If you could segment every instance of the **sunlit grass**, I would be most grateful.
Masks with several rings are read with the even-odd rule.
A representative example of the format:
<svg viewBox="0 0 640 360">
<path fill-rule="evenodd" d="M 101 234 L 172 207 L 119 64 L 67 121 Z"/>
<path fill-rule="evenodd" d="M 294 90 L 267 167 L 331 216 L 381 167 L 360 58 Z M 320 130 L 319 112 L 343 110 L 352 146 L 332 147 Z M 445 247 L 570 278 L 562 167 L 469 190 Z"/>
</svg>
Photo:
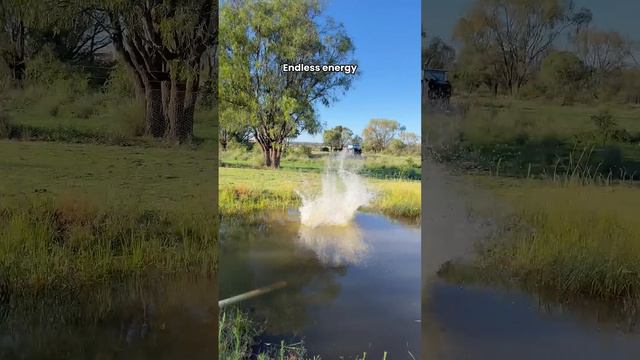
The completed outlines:
<svg viewBox="0 0 640 360">
<path fill-rule="evenodd" d="M 287 170 L 283 169 L 277 170 L 238 168 L 220 168 L 220 192 L 219 208 L 222 216 L 234 216 L 245 215 L 264 210 L 282 210 L 299 206 L 301 200 L 296 191 L 311 191 L 319 188 L 321 180 L 321 174 Z M 377 195 L 368 210 L 379 212 L 392 217 L 418 220 L 421 212 L 420 181 L 370 179 L 372 189 Z"/>
</svg>

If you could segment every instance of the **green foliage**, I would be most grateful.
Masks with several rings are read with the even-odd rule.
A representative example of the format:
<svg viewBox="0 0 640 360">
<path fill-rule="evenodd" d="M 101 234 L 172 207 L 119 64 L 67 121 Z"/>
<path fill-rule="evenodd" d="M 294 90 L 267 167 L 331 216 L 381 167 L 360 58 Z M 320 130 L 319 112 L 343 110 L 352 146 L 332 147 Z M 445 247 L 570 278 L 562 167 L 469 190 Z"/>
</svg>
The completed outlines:
<svg viewBox="0 0 640 360">
<path fill-rule="evenodd" d="M 218 327 L 219 349 L 219 360 L 242 360 L 251 358 L 255 358 L 259 360 L 280 359 L 293 360 L 306 360 L 306 351 L 302 345 L 285 345 L 284 342 L 280 344 L 261 351 L 257 354 L 254 354 L 253 350 L 259 336 L 262 332 L 260 326 L 250 319 L 247 314 L 237 309 L 233 309 L 222 312 L 219 317 Z"/>
<path fill-rule="evenodd" d="M 526 287 L 545 292 L 552 291 L 564 300 L 587 298 L 605 300 L 637 299 L 640 294 L 640 260 L 640 245 L 637 240 L 640 232 L 634 211 L 640 199 L 638 190 L 624 185 L 608 186 L 559 185 L 547 182 L 533 182 L 515 185 L 508 182 L 502 186 L 490 185 L 515 209 L 510 219 L 504 219 L 502 237 L 484 247 L 474 272 L 501 279 L 516 280 Z"/>
<path fill-rule="evenodd" d="M 371 119 L 363 131 L 364 143 L 363 145 L 365 150 L 379 152 L 386 149 L 397 134 L 401 127 L 396 120 L 382 119 Z"/>
<path fill-rule="evenodd" d="M 333 149 L 341 149 L 345 147 L 353 141 L 353 132 L 349 129 L 345 127 L 339 125 L 332 129 L 325 130 L 323 134 L 323 140 L 324 144 Z"/>
<path fill-rule="evenodd" d="M 546 90 L 544 94 L 550 98 L 562 98 L 564 103 L 570 103 L 573 99 L 578 91 L 588 78 L 587 70 L 581 60 L 575 54 L 568 52 L 553 52 L 544 58 L 539 75 L 539 79 L 544 86 Z"/>
<path fill-rule="evenodd" d="M 398 155 L 403 153 L 407 148 L 407 145 L 399 139 L 392 139 L 389 143 L 387 150 L 392 154 Z"/>
<path fill-rule="evenodd" d="M 609 111 L 605 110 L 591 116 L 591 119 L 596 127 L 598 133 L 602 140 L 603 144 L 608 142 L 613 139 L 616 132 L 618 128 L 618 125 L 613 116 Z"/>
<path fill-rule="evenodd" d="M 42 50 L 38 54 L 28 61 L 26 72 L 27 83 L 34 86 L 55 87 L 59 90 L 63 88 L 70 96 L 88 92 L 88 80 L 85 74 L 74 70 L 68 65 L 60 61 L 54 54 L 51 49 L 47 47 Z"/>
<path fill-rule="evenodd" d="M 110 71 L 109 76 L 104 86 L 105 93 L 114 98 L 134 98 L 136 95 L 135 86 L 131 78 L 131 75 L 122 63 L 117 63 L 117 65 Z"/>
<path fill-rule="evenodd" d="M 348 90 L 355 76 L 338 73 L 310 72 L 282 72 L 281 65 L 302 63 L 310 64 L 356 63 L 353 57 L 354 47 L 343 26 L 322 15 L 321 6 L 317 0 L 296 2 L 281 0 L 260 1 L 250 0 L 239 0 L 222 4 L 220 18 L 221 49 L 220 54 L 220 100 L 223 106 L 247 114 L 243 124 L 251 127 L 259 135 L 256 140 L 260 142 L 268 149 L 274 149 L 274 166 L 285 141 L 305 131 L 314 135 L 322 127 L 317 118 L 315 107 L 317 103 L 328 105 L 337 99 L 336 93 Z"/>
</svg>

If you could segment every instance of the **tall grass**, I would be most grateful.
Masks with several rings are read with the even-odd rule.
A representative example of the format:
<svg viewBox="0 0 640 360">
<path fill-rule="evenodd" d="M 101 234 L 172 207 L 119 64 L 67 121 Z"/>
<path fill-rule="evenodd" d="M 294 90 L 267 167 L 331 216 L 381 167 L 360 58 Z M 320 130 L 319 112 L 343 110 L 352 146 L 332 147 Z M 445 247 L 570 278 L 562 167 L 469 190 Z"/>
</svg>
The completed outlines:
<svg viewBox="0 0 640 360">
<path fill-rule="evenodd" d="M 149 210 L 123 203 L 100 205 L 93 203 L 84 196 L 71 195 L 59 196 L 56 200 L 16 200 L 13 205 L 5 204 L 0 208 L 0 267 L 2 275 L 1 282 L 14 294 L 28 294 L 50 289 L 80 288 L 94 284 L 133 278 L 146 278 L 150 276 L 167 276 L 179 274 L 199 274 L 208 277 L 215 272 L 217 261 L 217 229 L 211 215 L 204 211 L 181 209 L 173 211 Z"/>
<path fill-rule="evenodd" d="M 484 271 L 502 276 L 507 275 L 521 281 L 528 286 L 554 291 L 564 296 L 584 296 L 601 299 L 636 298 L 640 296 L 640 229 L 636 216 L 640 199 L 640 192 L 636 187 L 623 185 L 606 186 L 531 182 L 524 186 L 499 188 L 500 194 L 510 201 L 515 211 L 505 224 L 505 230 L 500 238 L 487 244 L 482 251 L 478 264 Z"/>
</svg>

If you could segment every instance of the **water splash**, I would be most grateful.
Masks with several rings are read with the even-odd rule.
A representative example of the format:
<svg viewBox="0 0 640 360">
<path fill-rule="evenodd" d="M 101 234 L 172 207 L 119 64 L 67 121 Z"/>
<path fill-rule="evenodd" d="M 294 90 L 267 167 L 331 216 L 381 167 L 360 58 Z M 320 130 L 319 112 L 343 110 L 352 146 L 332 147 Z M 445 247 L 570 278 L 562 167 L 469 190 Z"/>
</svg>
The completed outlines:
<svg viewBox="0 0 640 360">
<path fill-rule="evenodd" d="M 361 160 L 348 161 L 348 155 L 346 151 L 342 151 L 337 157 L 328 159 L 326 171 L 322 178 L 322 185 L 320 194 L 308 195 L 298 191 L 302 201 L 302 205 L 299 210 L 302 225 L 314 228 L 320 226 L 337 226 L 346 225 L 353 219 L 358 208 L 368 205 L 375 195 L 369 190 L 364 181 L 356 172 Z"/>
<path fill-rule="evenodd" d="M 359 264 L 366 256 L 369 249 L 363 238 L 361 231 L 356 225 L 352 224 L 345 226 L 325 226 L 313 228 L 302 225 L 299 232 L 299 244 L 308 249 L 314 252 L 318 260 L 323 264 L 333 266 L 338 266 L 350 264 Z"/>
</svg>

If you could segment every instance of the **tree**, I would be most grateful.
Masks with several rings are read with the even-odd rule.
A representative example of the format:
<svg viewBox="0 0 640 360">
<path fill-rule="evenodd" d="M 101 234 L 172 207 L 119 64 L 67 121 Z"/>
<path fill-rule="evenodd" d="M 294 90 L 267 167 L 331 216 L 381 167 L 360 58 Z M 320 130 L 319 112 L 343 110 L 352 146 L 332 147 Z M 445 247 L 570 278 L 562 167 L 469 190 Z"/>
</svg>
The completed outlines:
<svg viewBox="0 0 640 360">
<path fill-rule="evenodd" d="M 341 133 L 337 131 L 334 129 L 329 129 L 324 131 L 323 136 L 323 143 L 332 150 L 332 151 L 341 146 Z"/>
<path fill-rule="evenodd" d="M 439 37 L 434 37 L 429 41 L 427 46 L 424 51 L 424 64 L 425 68 L 448 69 L 454 64 L 456 57 L 456 53 L 454 48 L 450 46 Z"/>
<path fill-rule="evenodd" d="M 222 150 L 227 150 L 227 146 L 231 141 L 235 141 L 238 143 L 247 143 L 250 136 L 250 130 L 247 125 L 247 118 L 249 115 L 244 112 L 226 109 L 220 113 L 219 120 L 219 142 Z"/>
<path fill-rule="evenodd" d="M 27 59 L 36 51 L 31 45 L 30 39 L 34 28 L 48 21 L 48 17 L 42 16 L 44 12 L 41 1 L 27 0 L 0 0 L 0 60 L 6 64 L 10 71 L 10 77 L 20 85 L 26 74 L 26 67 Z"/>
<path fill-rule="evenodd" d="M 343 26 L 326 17 L 322 17 L 322 10 L 317 0 L 299 1 L 277 0 L 260 1 L 254 0 L 229 0 L 221 7 L 220 101 L 230 108 L 250 113 L 247 124 L 251 129 L 252 135 L 263 151 L 265 166 L 278 168 L 288 139 L 294 138 L 304 131 L 314 135 L 321 130 L 321 125 L 317 118 L 315 108 L 317 102 L 326 106 L 337 100 L 337 94 L 348 90 L 354 77 L 340 73 L 318 72 L 283 72 L 281 66 L 285 64 L 337 64 L 354 63 L 352 42 L 345 32 Z"/>
<path fill-rule="evenodd" d="M 363 132 L 363 136 L 366 147 L 375 152 L 379 152 L 387 148 L 392 139 L 393 139 L 401 128 L 399 124 L 396 120 L 380 119 L 371 119 Z"/>
<path fill-rule="evenodd" d="M 588 68 L 595 73 L 600 74 L 604 74 L 619 70 L 632 61 L 632 42 L 624 37 L 619 33 L 614 31 L 609 32 L 590 29 L 581 32 L 572 37 L 572 42 L 576 49 L 576 53 Z"/>
<path fill-rule="evenodd" d="M 399 139 L 405 144 L 408 146 L 416 146 L 420 145 L 420 138 L 416 133 L 405 131 L 401 131 L 399 135 Z"/>
<path fill-rule="evenodd" d="M 202 61 L 208 49 L 215 48 L 217 41 L 217 2 L 208 0 L 187 0 L 179 2 L 156 0 L 143 1 L 125 0 L 94 0 L 83 3 L 85 13 L 93 14 L 94 12 L 106 14 L 106 22 L 102 25 L 110 37 L 119 59 L 127 67 L 136 86 L 138 96 L 145 103 L 145 134 L 155 137 L 164 137 L 182 142 L 191 140 L 193 132 L 193 120 L 200 84 L 200 74 L 202 67 Z"/>
<path fill-rule="evenodd" d="M 571 2 L 566 0 L 476 0 L 472 9 L 466 17 L 461 18 L 456 27 L 455 34 L 456 38 L 462 42 L 464 46 L 474 48 L 473 53 L 482 54 L 492 59 L 492 69 L 511 94 L 517 93 L 522 86 L 528 81 L 531 74 L 539 64 L 545 53 L 551 46 L 559 35 L 570 26 L 586 19 L 577 15 Z"/>
<path fill-rule="evenodd" d="M 338 149 L 340 150 L 352 142 L 353 132 L 348 128 L 339 125 L 332 129 L 325 130 L 323 134 L 323 140 L 325 145 L 328 146 L 334 150 Z"/>
<path fill-rule="evenodd" d="M 543 61 L 539 76 L 540 81 L 543 83 L 547 90 L 547 94 L 556 97 L 562 97 L 564 102 L 569 101 L 581 87 L 587 77 L 587 73 L 583 62 L 574 54 L 570 52 L 558 52 L 556 51 L 549 54 Z"/>
</svg>

